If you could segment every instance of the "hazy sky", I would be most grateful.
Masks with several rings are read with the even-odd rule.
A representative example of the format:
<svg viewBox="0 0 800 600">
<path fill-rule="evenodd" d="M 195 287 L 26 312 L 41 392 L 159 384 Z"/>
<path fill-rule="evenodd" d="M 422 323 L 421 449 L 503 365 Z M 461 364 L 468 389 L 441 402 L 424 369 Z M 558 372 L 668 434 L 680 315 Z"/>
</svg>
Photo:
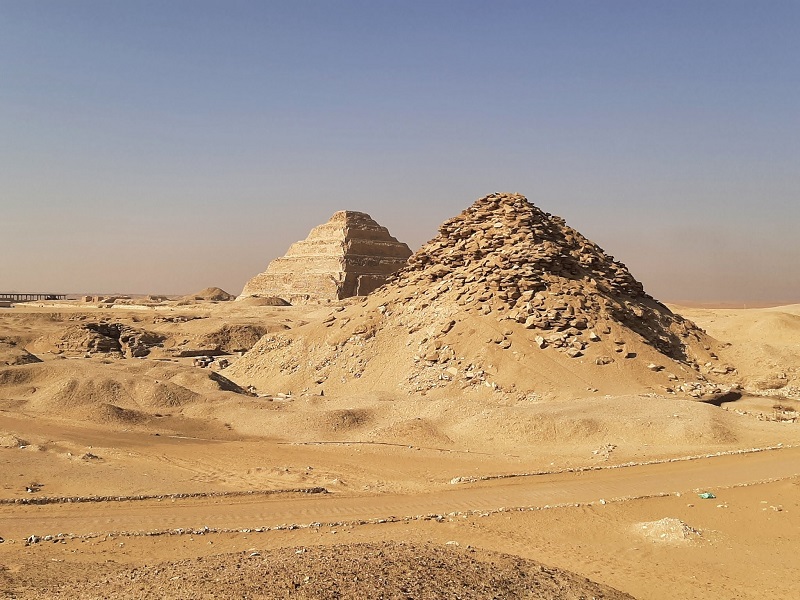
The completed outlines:
<svg viewBox="0 0 800 600">
<path fill-rule="evenodd" d="M 238 294 L 246 281 L 338 209 L 365 211 L 414 249 L 435 235 L 437 226 L 488 192 L 513 190 L 566 221 L 629 266 L 650 293 L 664 300 L 800 301 L 800 4 L 796 1 L 439 1 L 90 1 L 0 0 L 0 291 L 189 293 L 213 284 Z"/>
</svg>

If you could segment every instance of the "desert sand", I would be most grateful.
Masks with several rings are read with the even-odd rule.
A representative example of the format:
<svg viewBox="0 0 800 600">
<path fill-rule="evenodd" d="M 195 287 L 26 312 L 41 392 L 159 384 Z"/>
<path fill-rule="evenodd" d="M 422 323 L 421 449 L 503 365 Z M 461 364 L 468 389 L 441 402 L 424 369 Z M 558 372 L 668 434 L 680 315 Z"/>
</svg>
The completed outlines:
<svg viewBox="0 0 800 600">
<path fill-rule="evenodd" d="M 274 298 L 239 299 L 215 287 L 174 300 L 151 298 L 18 304 L 0 311 L 0 587 L 2 597 L 143 598 L 800 598 L 800 560 L 795 532 L 800 530 L 800 305 L 746 309 L 667 306 L 648 296 L 626 268 L 558 219 L 540 212 L 517 195 L 491 195 L 448 222 L 387 285 L 367 297 L 285 306 Z"/>
</svg>

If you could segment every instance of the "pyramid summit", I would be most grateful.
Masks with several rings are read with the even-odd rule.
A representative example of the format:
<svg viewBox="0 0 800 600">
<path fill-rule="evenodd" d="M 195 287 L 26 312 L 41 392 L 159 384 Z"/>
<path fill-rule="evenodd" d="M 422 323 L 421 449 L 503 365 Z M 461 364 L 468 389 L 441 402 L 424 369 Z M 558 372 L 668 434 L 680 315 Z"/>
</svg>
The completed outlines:
<svg viewBox="0 0 800 600">
<path fill-rule="evenodd" d="M 714 339 L 647 294 L 625 266 L 557 217 L 541 211 L 520 194 L 495 193 L 479 199 L 459 215 L 441 224 L 438 235 L 410 257 L 406 265 L 359 305 L 339 307 L 319 323 L 310 323 L 289 332 L 265 336 L 233 369 L 246 377 L 306 388 L 315 384 L 336 388 L 399 389 L 416 394 L 459 385 L 465 390 L 490 388 L 501 393 L 555 397 L 595 390 L 610 394 L 633 385 L 653 391 L 692 391 L 702 365 L 715 365 Z"/>
<path fill-rule="evenodd" d="M 353 211 L 337 211 L 328 222 L 313 228 L 307 238 L 292 245 L 284 256 L 271 262 L 266 271 L 248 281 L 239 299 L 255 296 L 277 297 L 292 303 L 338 300 L 353 296 L 364 296 L 385 283 L 387 277 L 404 266 L 411 252 L 408 246 L 391 236 L 387 228 L 381 226 L 366 213 Z"/>
<path fill-rule="evenodd" d="M 424 294 L 440 305 L 447 299 L 468 313 L 491 314 L 502 320 L 524 323 L 527 328 L 544 332 L 583 331 L 596 325 L 605 330 L 621 323 L 635 330 L 663 353 L 680 360 L 687 359 L 687 349 L 681 340 L 696 328 L 652 298 L 622 263 L 607 254 L 598 246 L 567 225 L 563 219 L 540 210 L 520 194 L 495 193 L 480 199 L 459 215 L 439 226 L 439 235 L 425 245 L 409 259 L 408 265 L 393 278 L 393 286 L 382 291 L 390 298 L 395 288 L 434 286 Z"/>
</svg>

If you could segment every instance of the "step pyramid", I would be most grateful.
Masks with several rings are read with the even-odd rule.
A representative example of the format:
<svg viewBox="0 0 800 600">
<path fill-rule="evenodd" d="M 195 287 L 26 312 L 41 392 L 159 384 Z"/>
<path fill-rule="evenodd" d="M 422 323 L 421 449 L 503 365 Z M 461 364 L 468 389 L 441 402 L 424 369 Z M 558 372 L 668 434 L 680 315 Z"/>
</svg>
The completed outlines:
<svg viewBox="0 0 800 600">
<path fill-rule="evenodd" d="M 269 264 L 267 270 L 248 281 L 238 299 L 256 296 L 281 298 L 291 303 L 318 302 L 337 300 L 353 296 L 364 296 L 384 284 L 388 276 L 403 267 L 411 253 L 409 247 L 390 235 L 389 231 L 377 223 L 367 213 L 352 211 L 338 211 L 325 223 L 314 228 L 305 240 L 294 243 L 283 257 L 276 259 Z"/>
<path fill-rule="evenodd" d="M 410 257 L 406 266 L 360 304 L 336 307 L 326 318 L 291 331 L 265 337 L 233 368 L 237 379 L 312 389 L 316 386 L 338 389 L 399 389 L 414 393 L 479 387 L 507 393 L 556 396 L 596 390 L 619 393 L 641 388 L 662 393 L 679 393 L 702 388 L 701 394 L 715 387 L 700 371 L 715 362 L 715 339 L 647 294 L 627 268 L 557 217 L 541 211 L 521 195 L 496 193 L 485 197 L 439 227 L 439 234 Z"/>
</svg>

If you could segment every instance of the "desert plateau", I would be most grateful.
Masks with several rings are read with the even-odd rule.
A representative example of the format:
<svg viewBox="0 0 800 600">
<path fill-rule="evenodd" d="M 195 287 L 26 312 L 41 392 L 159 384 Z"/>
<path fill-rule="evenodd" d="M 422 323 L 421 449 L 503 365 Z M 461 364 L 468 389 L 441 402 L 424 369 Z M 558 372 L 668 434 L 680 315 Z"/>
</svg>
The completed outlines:
<svg viewBox="0 0 800 600">
<path fill-rule="evenodd" d="M 442 224 L 427 244 L 413 252 L 365 213 L 341 210 L 234 293 L 212 287 L 184 297 L 107 295 L 14 301 L 0 309 L 0 598 L 147 598 L 624 599 L 800 599 L 800 304 L 747 308 L 665 304 L 650 296 L 622 262 L 518 193 L 485 195 Z"/>
</svg>

